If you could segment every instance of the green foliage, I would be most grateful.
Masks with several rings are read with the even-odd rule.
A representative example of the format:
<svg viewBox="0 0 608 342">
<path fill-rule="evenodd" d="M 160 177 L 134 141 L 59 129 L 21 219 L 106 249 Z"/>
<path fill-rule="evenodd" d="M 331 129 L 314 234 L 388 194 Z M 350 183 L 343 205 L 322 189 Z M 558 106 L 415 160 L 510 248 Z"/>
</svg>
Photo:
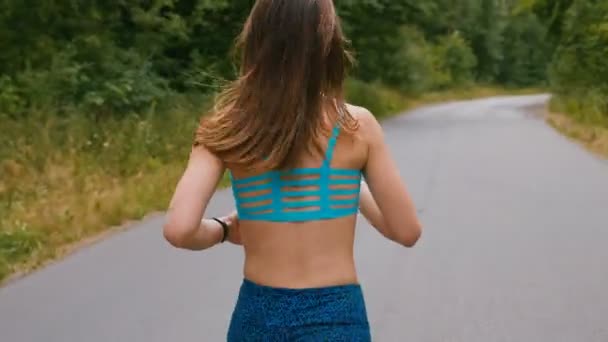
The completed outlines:
<svg viewBox="0 0 608 342">
<path fill-rule="evenodd" d="M 25 260 L 42 247 L 43 238 L 40 233 L 27 229 L 23 223 L 17 225 L 17 227 L 10 230 L 2 229 L 4 227 L 0 227 L 0 280 L 6 277 L 11 271 L 11 265 Z"/>
<path fill-rule="evenodd" d="M 8 262 L 13 262 L 21 260 L 28 256 L 40 247 L 42 239 L 39 235 L 27 229 L 23 226 L 19 227 L 19 228 L 9 231 L 0 230 L 0 259 L 3 259 Z"/>
<path fill-rule="evenodd" d="M 395 78 L 389 74 L 393 74 L 395 68 L 390 67 L 395 59 L 395 55 L 402 53 L 404 41 L 402 26 L 406 24 L 418 23 L 420 18 L 428 15 L 429 7 L 428 3 L 410 0 L 350 0 L 337 2 L 338 11 L 344 22 L 344 28 L 347 35 L 352 41 L 352 45 L 358 61 L 356 76 L 365 81 L 383 80 L 387 78 Z"/>
<path fill-rule="evenodd" d="M 575 1 L 565 16 L 565 24 L 563 28 L 563 35 L 551 67 L 550 76 L 552 88 L 556 96 L 555 102 L 564 110 L 582 120 L 592 123 L 608 124 L 608 63 L 605 59 L 608 55 L 608 3 L 604 1 L 580 1 Z"/>
<path fill-rule="evenodd" d="M 2 258 L 0 258 L 0 279 L 4 279 L 9 276 L 10 272 L 11 272 L 10 265 Z"/>
<path fill-rule="evenodd" d="M 405 92 L 410 93 L 420 93 L 433 87 L 433 63 L 432 48 L 424 36 L 423 32 L 414 27 L 402 27 L 396 36 L 401 43 L 399 48 L 391 55 L 387 55 L 386 65 L 392 66 L 385 69 L 383 78 L 375 81 L 382 81 L 389 85 L 396 87 Z"/>
<path fill-rule="evenodd" d="M 546 38 L 551 41 L 552 45 L 555 46 L 555 44 L 560 38 L 563 32 L 563 27 L 565 15 L 568 10 L 576 0 L 520 0 L 516 10 L 517 13 L 533 12 L 538 17 L 545 28 Z"/>
<path fill-rule="evenodd" d="M 353 79 L 349 79 L 346 84 L 346 92 L 347 98 L 352 104 L 366 108 L 377 117 L 383 117 L 397 112 L 404 109 L 407 105 L 407 101 L 403 95 L 396 91 L 378 83 L 368 83 Z"/>
<path fill-rule="evenodd" d="M 233 64 L 226 57 L 250 7 L 251 1 L 214 1 L 168 0 L 126 2 L 122 1 L 94 1 L 46 2 L 42 5 L 32 0 L 19 1 L 4 1 L 0 3 L 0 21 L 6 24 L 0 32 L 3 48 L 0 54 L 0 72 L 2 85 L 10 85 L 0 91 L 0 110 L 6 114 L 16 115 L 28 109 L 78 107 L 95 114 L 122 113 L 145 110 L 178 92 L 213 87 L 211 80 L 230 78 L 234 73 Z"/>
<path fill-rule="evenodd" d="M 98 117 L 147 111 L 180 95 L 191 93 L 214 93 L 225 80 L 233 78 L 237 69 L 230 57 L 234 37 L 238 34 L 254 0 L 205 0 L 102 1 L 96 0 L 47 1 L 41 4 L 33 0 L 5 0 L 0 3 L 0 21 L 5 24 L 0 34 L 3 49 L 0 54 L 0 112 L 14 117 L 43 108 L 58 108 L 60 113 L 76 109 Z M 477 81 L 524 85 L 543 83 L 547 64 L 560 35 L 566 11 L 574 0 L 465 0 L 456 2 L 448 0 L 346 0 L 335 2 L 358 62 L 352 76 L 367 82 L 387 83 L 409 93 L 460 86 Z"/>
<path fill-rule="evenodd" d="M 542 84 L 546 78 L 547 60 L 550 60 L 550 47 L 546 39 L 545 28 L 534 13 L 522 13 L 513 17 L 509 22 L 504 32 L 505 39 L 504 44 L 504 56 L 500 66 L 500 70 L 498 76 L 498 81 L 504 84 L 520 86 L 530 86 Z"/>
<path fill-rule="evenodd" d="M 9 114 L 15 114 L 20 113 L 24 110 L 25 106 L 25 102 L 20 93 L 21 93 L 20 89 L 15 83 L 9 76 L 4 75 L 0 77 L 0 113 Z"/>
<path fill-rule="evenodd" d="M 471 48 L 459 33 L 455 33 L 440 38 L 437 44 L 434 48 L 434 54 L 436 62 L 436 79 L 435 83 L 437 88 L 443 89 L 453 87 L 461 87 L 471 85 L 474 79 L 474 71 L 477 64 L 477 59 Z"/>
<path fill-rule="evenodd" d="M 503 32 L 505 26 L 507 22 L 506 17 L 506 8 L 502 5 L 504 2 L 493 0 L 480 0 L 479 10 L 476 14 L 476 21 L 477 25 L 473 31 L 469 32 L 471 37 L 472 47 L 478 60 L 477 73 L 477 77 L 484 82 L 490 82 L 495 81 L 499 71 L 499 66 L 503 57 L 503 53 L 502 46 L 504 37 Z"/>
</svg>

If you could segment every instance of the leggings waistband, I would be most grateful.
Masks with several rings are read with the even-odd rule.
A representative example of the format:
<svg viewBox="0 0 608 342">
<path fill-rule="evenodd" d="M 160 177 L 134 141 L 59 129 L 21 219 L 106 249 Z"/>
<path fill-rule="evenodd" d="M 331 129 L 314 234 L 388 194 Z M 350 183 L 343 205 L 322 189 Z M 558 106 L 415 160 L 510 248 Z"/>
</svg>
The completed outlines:
<svg viewBox="0 0 608 342">
<path fill-rule="evenodd" d="M 284 295 L 308 295 L 306 294 L 315 295 L 331 294 L 354 291 L 361 291 L 361 287 L 358 283 L 339 285 L 335 285 L 323 287 L 301 288 L 293 288 L 275 287 L 258 284 L 250 280 L 245 278 L 242 284 L 241 291 L 248 294 L 273 295 L 271 294 Z"/>
</svg>

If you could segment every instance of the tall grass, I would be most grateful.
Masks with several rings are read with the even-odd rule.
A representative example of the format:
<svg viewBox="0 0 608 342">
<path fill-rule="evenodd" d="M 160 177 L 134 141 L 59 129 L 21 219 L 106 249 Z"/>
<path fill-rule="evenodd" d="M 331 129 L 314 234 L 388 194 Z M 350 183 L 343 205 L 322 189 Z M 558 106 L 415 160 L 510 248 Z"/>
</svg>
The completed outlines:
<svg viewBox="0 0 608 342">
<path fill-rule="evenodd" d="M 549 104 L 550 113 L 547 117 L 547 122 L 565 135 L 579 142 L 588 149 L 603 157 L 608 158 L 608 99 L 600 90 L 596 89 L 577 95 L 571 94 L 567 95 L 561 94 L 553 96 Z"/>
<path fill-rule="evenodd" d="M 39 263 L 62 254 L 62 247 L 107 229 L 128 219 L 137 219 L 150 212 L 165 208 L 176 181 L 182 171 L 188 155 L 200 111 L 188 106 L 178 106 L 171 110 L 158 113 L 133 114 L 123 118 L 106 118 L 99 120 L 77 112 L 61 115 L 39 111 L 19 119 L 1 118 L 0 129 L 3 133 L 0 138 L 0 198 L 0 280 L 19 269 L 36 267 Z"/>
<path fill-rule="evenodd" d="M 607 92 L 599 89 L 587 89 L 584 93 L 560 94 L 553 96 L 550 102 L 550 107 L 551 111 L 565 114 L 577 122 L 581 124 L 592 126 L 598 126 L 608 128 L 608 99 Z"/>
</svg>

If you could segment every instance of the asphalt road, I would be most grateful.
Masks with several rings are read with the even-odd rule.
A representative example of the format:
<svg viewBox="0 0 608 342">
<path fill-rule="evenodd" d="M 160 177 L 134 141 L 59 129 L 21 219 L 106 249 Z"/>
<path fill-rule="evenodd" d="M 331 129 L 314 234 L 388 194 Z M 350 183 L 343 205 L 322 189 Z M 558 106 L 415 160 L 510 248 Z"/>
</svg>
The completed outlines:
<svg viewBox="0 0 608 342">
<path fill-rule="evenodd" d="M 527 107 L 544 103 L 546 96 L 496 98 L 427 107 L 384 122 L 387 139 L 420 210 L 425 228 L 423 240 L 411 251 L 388 242 L 361 220 L 358 226 L 356 256 L 375 341 L 484 342 L 608 342 L 608 162 L 595 157 L 549 128 L 541 119 L 527 113 Z M 0 289 L 0 342 L 114 342 L 223 341 L 241 279 L 243 254 L 238 248 L 223 246 L 201 254 L 171 249 L 161 237 L 161 216 L 137 224 L 134 228 L 81 251 L 60 262 Z M 221 214 L 232 208 L 230 193 L 224 190 L 215 197 L 209 214 Z"/>
</svg>

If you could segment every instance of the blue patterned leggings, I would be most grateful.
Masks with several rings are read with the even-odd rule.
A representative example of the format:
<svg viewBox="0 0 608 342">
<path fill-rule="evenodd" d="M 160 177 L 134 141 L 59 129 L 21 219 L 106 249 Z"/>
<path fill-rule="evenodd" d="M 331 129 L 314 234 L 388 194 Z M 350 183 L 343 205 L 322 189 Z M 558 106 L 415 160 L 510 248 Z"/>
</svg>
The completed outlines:
<svg viewBox="0 0 608 342">
<path fill-rule="evenodd" d="M 258 285 L 245 279 L 241 287 L 236 307 L 232 317 L 228 334 L 228 342 L 255 341 L 331 341 L 366 342 L 371 341 L 370 333 L 366 310 L 362 291 L 360 285 L 350 285 L 308 289 L 290 289 L 276 288 Z"/>
</svg>

